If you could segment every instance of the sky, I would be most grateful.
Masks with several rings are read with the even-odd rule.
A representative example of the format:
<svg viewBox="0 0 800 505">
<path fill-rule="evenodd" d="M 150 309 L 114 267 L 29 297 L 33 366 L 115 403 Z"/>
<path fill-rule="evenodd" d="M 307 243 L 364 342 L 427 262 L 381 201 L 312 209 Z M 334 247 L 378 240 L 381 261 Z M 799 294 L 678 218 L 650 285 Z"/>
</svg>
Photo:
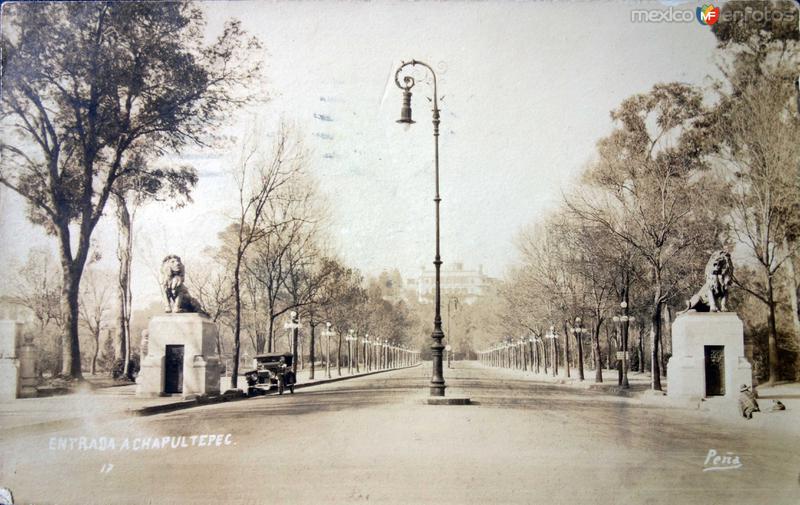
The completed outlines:
<svg viewBox="0 0 800 505">
<path fill-rule="evenodd" d="M 440 160 L 442 256 L 446 267 L 456 261 L 501 278 L 517 257 L 513 239 L 523 227 L 547 215 L 593 157 L 595 143 L 613 129 L 609 112 L 632 94 L 647 92 L 655 83 L 673 81 L 704 85 L 714 73 L 714 39 L 709 27 L 696 22 L 633 23 L 631 9 L 693 10 L 702 3 L 542 2 L 346 2 L 342 1 L 258 2 L 201 2 L 208 18 L 208 36 L 219 33 L 226 18 L 235 17 L 263 43 L 265 103 L 236 112 L 225 131 L 237 137 L 256 128 L 269 133 L 283 120 L 298 130 L 310 152 L 309 165 L 331 212 L 328 234 L 331 248 L 346 262 L 370 276 L 395 267 L 408 277 L 431 265 L 434 254 L 434 156 L 430 104 L 432 89 L 419 68 L 411 105 L 416 123 L 406 130 L 398 123 L 402 92 L 394 85 L 394 74 L 401 62 L 416 59 L 430 64 L 437 71 L 441 113 Z M 141 208 L 136 217 L 133 286 L 135 307 L 158 296 L 154 273 L 163 256 L 175 252 L 183 257 L 188 270 L 203 260 L 203 250 L 217 245 L 217 233 L 229 222 L 237 192 L 228 174 L 233 158 L 222 153 L 186 151 L 178 159 L 194 164 L 201 174 L 191 205 L 176 210 L 160 203 Z M 30 247 L 54 247 L 54 241 L 26 221 L 23 201 L 7 191 L 0 189 L 0 265 L 22 264 Z M 115 233 L 112 208 L 96 231 L 96 242 L 103 255 L 100 266 L 114 268 Z"/>
</svg>

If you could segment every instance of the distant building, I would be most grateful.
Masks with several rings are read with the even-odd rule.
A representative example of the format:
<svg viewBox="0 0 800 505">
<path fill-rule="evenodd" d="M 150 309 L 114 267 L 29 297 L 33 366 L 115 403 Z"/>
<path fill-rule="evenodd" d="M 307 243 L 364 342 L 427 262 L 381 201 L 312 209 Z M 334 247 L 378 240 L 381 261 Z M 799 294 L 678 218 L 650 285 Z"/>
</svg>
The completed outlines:
<svg viewBox="0 0 800 505">
<path fill-rule="evenodd" d="M 444 264 L 441 273 L 441 296 L 444 304 L 448 298 L 458 298 L 460 303 L 471 304 L 481 297 L 487 294 L 491 284 L 492 279 L 483 273 L 483 268 L 479 265 L 477 270 L 465 270 L 462 262 L 451 263 L 449 268 Z M 416 291 L 419 303 L 433 303 L 435 292 L 435 269 L 428 270 L 423 267 L 416 278 L 409 278 L 406 283 L 408 288 Z"/>
</svg>

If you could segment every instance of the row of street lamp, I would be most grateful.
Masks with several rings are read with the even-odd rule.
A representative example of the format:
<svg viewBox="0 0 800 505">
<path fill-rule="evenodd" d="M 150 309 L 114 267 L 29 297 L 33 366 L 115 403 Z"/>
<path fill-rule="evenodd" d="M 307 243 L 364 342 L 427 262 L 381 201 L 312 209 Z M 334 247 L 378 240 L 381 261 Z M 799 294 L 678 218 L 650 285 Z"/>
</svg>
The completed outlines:
<svg viewBox="0 0 800 505">
<path fill-rule="evenodd" d="M 419 351 L 411 350 L 408 346 L 365 334 L 361 337 L 356 336 L 354 330 L 349 330 L 344 339 L 347 343 L 347 352 L 348 374 L 352 374 L 355 364 L 355 372 L 360 373 L 363 365 L 363 371 L 370 371 L 410 366 L 420 363 Z M 330 361 L 330 347 L 331 337 L 336 336 L 337 332 L 331 329 L 333 323 L 327 322 L 321 335 L 326 338 L 326 378 L 331 378 Z"/>
<path fill-rule="evenodd" d="M 480 361 L 486 366 L 513 369 L 524 371 L 532 371 L 539 374 L 543 367 L 544 374 L 548 374 L 548 363 L 553 377 L 558 376 L 558 342 L 559 336 L 554 326 L 550 326 L 548 333 L 540 337 L 535 335 L 519 338 L 509 338 L 477 353 Z M 627 350 L 629 325 L 635 322 L 635 317 L 628 315 L 628 304 L 624 301 L 620 303 L 621 313 L 611 318 L 617 326 L 621 339 L 619 347 L 624 351 L 617 352 L 617 359 L 622 363 L 619 367 L 619 384 L 624 388 L 629 388 L 628 375 L 629 358 Z M 569 330 L 577 341 L 580 379 L 583 380 L 583 338 L 589 335 L 591 331 L 584 327 L 580 317 L 575 317 L 574 326 Z M 569 368 L 568 363 L 565 372 L 569 377 Z"/>
</svg>

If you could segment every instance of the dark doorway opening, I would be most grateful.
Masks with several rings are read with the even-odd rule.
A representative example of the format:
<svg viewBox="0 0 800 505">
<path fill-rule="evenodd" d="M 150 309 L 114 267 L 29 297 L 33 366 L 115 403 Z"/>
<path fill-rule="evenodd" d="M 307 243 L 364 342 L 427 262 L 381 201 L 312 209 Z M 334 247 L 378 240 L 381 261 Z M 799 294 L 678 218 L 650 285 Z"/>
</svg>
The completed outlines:
<svg viewBox="0 0 800 505">
<path fill-rule="evenodd" d="M 706 390 L 706 396 L 725 396 L 725 377 L 724 354 L 724 346 L 705 346 L 705 368 Z"/>
<path fill-rule="evenodd" d="M 184 345 L 167 345 L 165 351 L 165 381 L 164 392 L 168 394 L 182 393 L 183 371 Z"/>
</svg>

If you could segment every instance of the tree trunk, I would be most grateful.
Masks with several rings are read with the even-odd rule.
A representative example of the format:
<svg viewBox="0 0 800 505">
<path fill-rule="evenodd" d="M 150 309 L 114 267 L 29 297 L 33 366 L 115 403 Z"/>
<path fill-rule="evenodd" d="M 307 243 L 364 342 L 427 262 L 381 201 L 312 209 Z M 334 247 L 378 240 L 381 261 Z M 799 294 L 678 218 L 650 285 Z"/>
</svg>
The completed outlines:
<svg viewBox="0 0 800 505">
<path fill-rule="evenodd" d="M 564 364 L 566 376 L 568 379 L 570 376 L 570 362 L 569 341 L 568 324 L 566 320 L 563 322 L 564 336 L 565 334 L 564 359 Z"/>
<path fill-rule="evenodd" d="M 662 375 L 666 376 L 666 372 L 665 353 L 671 354 L 672 346 L 672 310 L 669 305 L 665 305 L 663 313 L 664 315 L 664 333 L 661 340 L 660 351 L 660 364 L 662 367 Z"/>
<path fill-rule="evenodd" d="M 123 376 L 130 378 L 129 366 L 131 357 L 131 336 L 130 332 L 131 302 L 130 276 L 132 256 L 132 217 L 129 212 L 124 197 L 114 194 L 117 212 L 118 233 L 117 256 L 119 264 L 117 293 L 118 303 L 118 329 L 114 346 L 114 362 L 123 361 Z"/>
<path fill-rule="evenodd" d="M 296 377 L 299 356 L 302 354 L 302 350 L 298 348 L 299 331 L 296 327 L 292 329 L 292 340 L 291 345 L 293 357 L 292 370 Z M 292 323 L 296 324 L 298 320 L 293 318 Z"/>
<path fill-rule="evenodd" d="M 594 352 L 595 380 L 596 383 L 603 383 L 602 370 L 602 359 L 600 349 L 600 330 L 602 321 L 598 318 L 592 332 Z"/>
<path fill-rule="evenodd" d="M 274 319 L 272 307 L 270 309 L 270 314 L 268 326 L 267 347 L 267 352 L 271 353 L 274 352 Z"/>
<path fill-rule="evenodd" d="M 100 331 L 99 320 L 97 327 L 92 331 L 93 335 L 94 345 L 95 343 L 91 364 L 91 368 L 90 372 L 92 376 L 96 374 L 96 366 L 100 348 L 99 345 Z"/>
<path fill-rule="evenodd" d="M 341 333 L 337 332 L 337 361 L 338 375 L 341 376 L 342 358 L 342 342 Z"/>
<path fill-rule="evenodd" d="M 583 381 L 585 379 L 584 372 L 584 361 L 582 341 L 582 335 L 576 333 L 577 346 L 578 352 L 578 362 L 579 380 Z"/>
<path fill-rule="evenodd" d="M 74 271 L 71 263 L 62 259 L 63 277 L 60 303 L 64 321 L 64 326 L 62 336 L 62 346 L 63 354 L 61 375 L 77 379 L 82 379 L 82 374 L 80 356 L 80 347 L 78 327 L 79 319 L 79 290 L 80 274 Z"/>
<path fill-rule="evenodd" d="M 768 355 L 769 361 L 768 365 L 769 373 L 768 386 L 772 386 L 778 379 L 778 363 L 777 340 L 776 315 L 776 303 L 774 299 L 774 291 L 773 282 L 774 280 L 772 275 L 767 275 L 767 303 L 769 311 L 768 318 L 769 333 L 768 338 Z"/>
<path fill-rule="evenodd" d="M 310 322 L 310 333 L 309 350 L 310 372 L 309 379 L 313 381 L 315 374 L 315 330 L 316 324 Z"/>
<path fill-rule="evenodd" d="M 234 271 L 234 281 L 233 283 L 235 303 L 234 332 L 233 361 L 231 381 L 231 385 L 232 389 L 238 389 L 238 383 L 239 362 L 240 352 L 241 322 L 241 308 L 240 273 L 242 257 L 241 253 L 237 251 L 237 256 Z"/>
<path fill-rule="evenodd" d="M 654 304 L 651 316 L 651 330 L 650 334 L 651 354 L 651 390 L 662 390 L 660 376 L 660 369 L 658 355 L 658 351 L 660 340 L 662 312 L 661 288 L 660 281 L 657 281 L 655 287 Z"/>
<path fill-rule="evenodd" d="M 788 286 L 790 294 L 790 308 L 792 315 L 792 319 L 794 331 L 794 336 L 797 343 L 797 347 L 800 348 L 800 308 L 798 305 L 798 282 L 794 262 L 794 257 L 789 257 L 786 261 L 787 274 L 788 280 Z M 800 381 L 800 353 L 798 353 L 795 368 L 795 380 Z M 784 237 L 783 246 L 787 255 L 791 249 L 787 241 Z"/>
</svg>

